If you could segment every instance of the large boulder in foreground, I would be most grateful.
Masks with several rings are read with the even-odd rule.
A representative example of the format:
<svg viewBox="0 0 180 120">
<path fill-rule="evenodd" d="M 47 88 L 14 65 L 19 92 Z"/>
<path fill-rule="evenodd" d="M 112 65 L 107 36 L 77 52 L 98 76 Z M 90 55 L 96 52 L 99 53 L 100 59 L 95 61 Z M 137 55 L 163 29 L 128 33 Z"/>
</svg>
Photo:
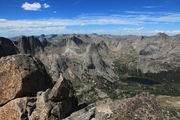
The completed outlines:
<svg viewBox="0 0 180 120">
<path fill-rule="evenodd" d="M 0 58 L 0 103 L 1 106 L 9 101 L 18 97 L 31 96 L 35 95 L 38 91 L 45 90 L 52 87 L 52 81 L 50 77 L 47 73 L 43 64 L 37 59 L 29 55 L 23 55 L 19 54 L 21 55 L 14 55 Z"/>
<path fill-rule="evenodd" d="M 66 117 L 67 116 L 71 113 L 72 113 L 74 109 L 76 109 L 78 103 L 73 89 L 73 88 L 70 87 L 72 86 L 69 81 L 61 77 L 52 89 L 47 89 L 46 91 L 42 92 L 41 91 L 37 93 L 37 96 L 31 97 L 15 98 L 17 99 L 12 100 L 0 108 L 0 120 L 59 120 Z M 62 92 L 64 92 L 68 95 L 61 94 L 59 93 Z M 61 98 L 59 99 L 56 98 Z"/>
<path fill-rule="evenodd" d="M 32 108 L 35 107 L 34 101 L 35 103 L 36 99 L 37 98 L 32 97 L 32 98 L 25 97 L 23 98 L 18 98 L 9 102 L 5 105 L 2 107 L 0 107 L 0 120 L 27 120 L 26 114 L 27 116 L 27 111 L 31 111 Z"/>
<path fill-rule="evenodd" d="M 62 73 L 59 78 L 56 82 L 56 83 L 53 87 L 51 91 L 52 92 L 50 92 L 48 97 L 54 101 L 59 101 L 64 100 L 70 98 L 72 98 L 74 96 L 75 92 L 73 88 L 72 84 L 70 80 L 65 80 L 67 79 L 63 78 Z"/>
<path fill-rule="evenodd" d="M 18 52 L 18 50 L 15 46 L 12 41 L 6 38 L 0 37 L 0 57 L 11 55 L 19 53 Z"/>
</svg>

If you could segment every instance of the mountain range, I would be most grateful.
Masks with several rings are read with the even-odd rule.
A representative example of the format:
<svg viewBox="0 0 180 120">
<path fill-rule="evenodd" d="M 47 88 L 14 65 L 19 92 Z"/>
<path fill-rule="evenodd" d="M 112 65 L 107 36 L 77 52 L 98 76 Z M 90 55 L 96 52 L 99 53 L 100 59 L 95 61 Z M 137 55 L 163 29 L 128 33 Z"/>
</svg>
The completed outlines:
<svg viewBox="0 0 180 120">
<path fill-rule="evenodd" d="M 110 98 L 114 100 L 132 97 L 142 92 L 148 92 L 157 95 L 176 96 L 180 96 L 180 35 L 169 36 L 164 33 L 159 33 L 153 36 L 136 36 L 132 35 L 122 36 L 104 35 L 100 35 L 93 33 L 95 34 L 58 34 L 34 36 L 20 36 L 9 39 L 1 37 L 0 40 L 0 57 L 17 54 L 29 54 L 34 57 L 39 59 L 44 65 L 47 71 L 52 78 L 53 83 L 57 83 L 57 81 L 62 76 L 66 79 L 71 80 L 73 86 L 76 92 L 79 103 L 91 104 L 98 101 Z"/>
</svg>

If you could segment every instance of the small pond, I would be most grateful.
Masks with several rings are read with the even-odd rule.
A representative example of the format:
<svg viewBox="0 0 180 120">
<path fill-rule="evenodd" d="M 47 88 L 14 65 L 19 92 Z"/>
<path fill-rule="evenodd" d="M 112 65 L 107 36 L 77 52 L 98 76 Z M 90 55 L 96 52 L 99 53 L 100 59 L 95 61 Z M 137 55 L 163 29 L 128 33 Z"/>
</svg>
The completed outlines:
<svg viewBox="0 0 180 120">
<path fill-rule="evenodd" d="M 134 82 L 147 85 L 151 85 L 160 84 L 160 83 L 146 78 L 134 77 L 129 77 L 124 80 L 124 81 L 129 82 Z"/>
</svg>

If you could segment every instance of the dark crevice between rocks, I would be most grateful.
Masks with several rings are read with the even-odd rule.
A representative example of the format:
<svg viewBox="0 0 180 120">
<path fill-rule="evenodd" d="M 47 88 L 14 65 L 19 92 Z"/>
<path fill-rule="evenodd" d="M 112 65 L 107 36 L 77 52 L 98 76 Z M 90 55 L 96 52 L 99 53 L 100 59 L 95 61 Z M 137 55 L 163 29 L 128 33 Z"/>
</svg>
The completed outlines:
<svg viewBox="0 0 180 120">
<path fill-rule="evenodd" d="M 77 111 L 87 107 L 89 105 L 87 103 L 83 103 L 79 105 L 78 105 L 77 109 L 74 111 Z"/>
<path fill-rule="evenodd" d="M 91 120 L 96 117 L 94 116 L 96 115 L 94 110 L 93 114 L 89 117 L 89 120 Z"/>
</svg>

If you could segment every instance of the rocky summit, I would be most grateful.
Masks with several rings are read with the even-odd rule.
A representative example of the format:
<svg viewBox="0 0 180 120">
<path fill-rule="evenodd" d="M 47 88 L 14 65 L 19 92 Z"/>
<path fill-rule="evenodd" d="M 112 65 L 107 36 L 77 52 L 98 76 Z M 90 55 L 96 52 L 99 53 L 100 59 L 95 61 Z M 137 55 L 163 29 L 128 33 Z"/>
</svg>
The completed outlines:
<svg viewBox="0 0 180 120">
<path fill-rule="evenodd" d="M 46 70 L 43 64 L 37 59 L 30 55 L 20 54 L 18 55 L 14 55 L 0 58 L 0 63 L 1 67 L 0 74 L 0 112 L 0 120 L 55 120 L 64 118 L 72 112 L 77 108 L 78 102 L 76 97 L 75 92 L 70 81 L 63 78 L 62 76 L 54 83 L 49 75 Z"/>
<path fill-rule="evenodd" d="M 21 36 L 9 39 L 0 37 L 0 120 L 59 120 L 63 119 L 68 120 L 157 120 L 161 119 L 166 120 L 180 120 L 180 115 L 179 100 L 180 92 L 180 35 L 169 36 L 164 33 L 160 33 L 153 36 L 135 36 L 131 35 L 125 36 L 101 35 L 95 34 L 70 34 L 58 35 L 58 34 L 35 36 Z"/>
</svg>

